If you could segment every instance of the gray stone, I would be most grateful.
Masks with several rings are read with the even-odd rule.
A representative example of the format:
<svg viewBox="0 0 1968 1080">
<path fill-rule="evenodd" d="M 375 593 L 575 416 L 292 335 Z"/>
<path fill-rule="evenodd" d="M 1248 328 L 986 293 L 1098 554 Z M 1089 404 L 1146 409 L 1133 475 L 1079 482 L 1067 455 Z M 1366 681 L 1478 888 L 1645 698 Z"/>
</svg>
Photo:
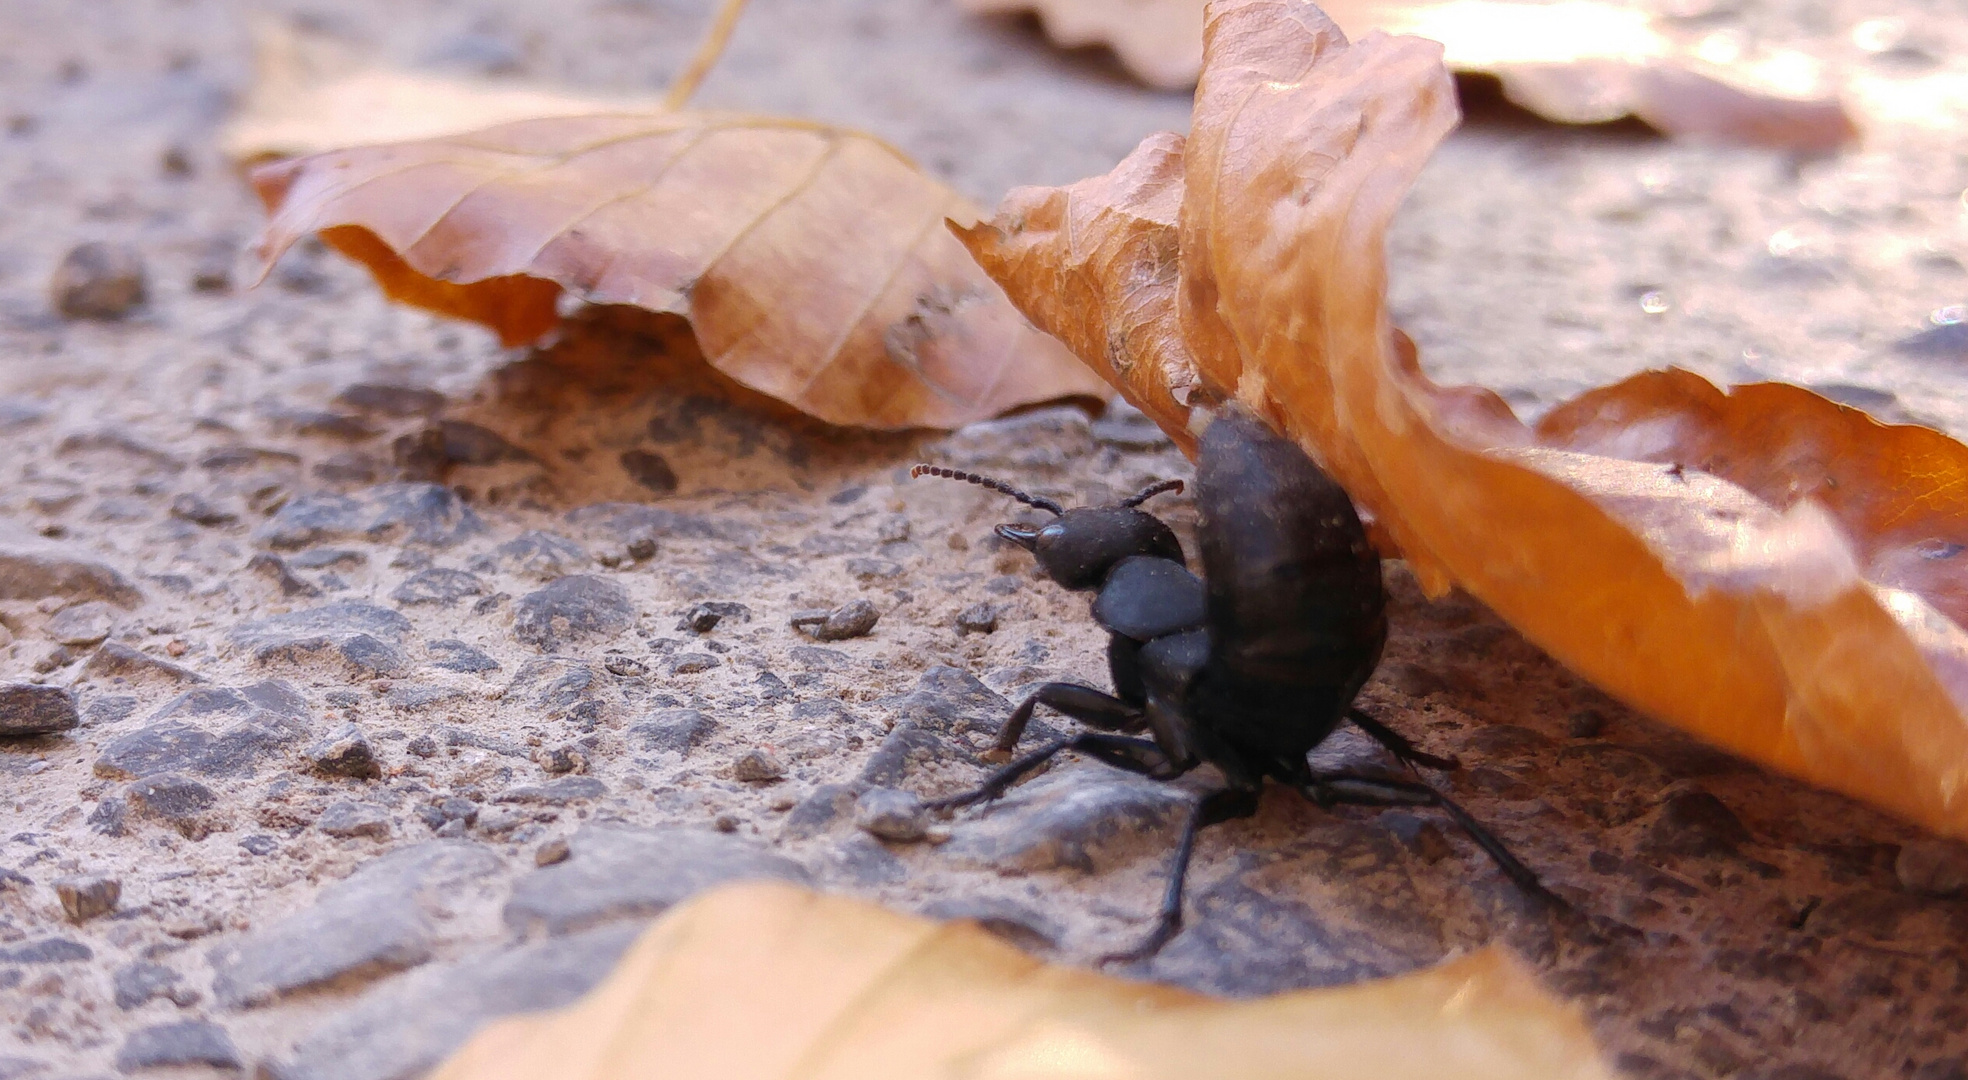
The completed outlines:
<svg viewBox="0 0 1968 1080">
<path fill-rule="evenodd" d="M 686 828 L 647 829 L 589 823 L 570 838 L 570 859 L 536 871 L 517 882 L 503 912 L 506 924 L 518 933 L 560 935 L 614 919 L 653 916 L 699 891 L 734 880 L 769 878 L 808 884 L 809 876 L 801 865 L 733 836 Z"/>
<path fill-rule="evenodd" d="M 665 666 L 665 671 L 670 675 L 693 674 L 711 670 L 721 666 L 721 661 L 713 654 L 702 652 L 686 652 L 674 656 Z"/>
<path fill-rule="evenodd" d="M 69 554 L 66 546 L 44 538 L 15 522 L 0 519 L 0 600 L 37 600 L 51 596 L 75 601 L 104 600 L 130 609 L 143 601 L 143 594 L 121 573 L 102 562 Z"/>
<path fill-rule="evenodd" d="M 1917 894 L 1936 897 L 1956 897 L 1968 895 L 1968 844 L 1957 840 L 1924 839 L 1912 841 L 1902 845 L 1895 861 L 1895 873 L 1903 888 Z"/>
<path fill-rule="evenodd" d="M 613 637 L 634 625 L 635 610 L 626 590 L 616 582 L 590 575 L 574 575 L 561 578 L 519 600 L 515 609 L 514 635 L 518 640 L 547 652 L 563 645 Z"/>
<path fill-rule="evenodd" d="M 660 455 L 644 449 L 630 449 L 618 455 L 618 461 L 631 480 L 655 494 L 670 494 L 678 489 L 678 480 L 674 471 L 667 461 Z"/>
<path fill-rule="evenodd" d="M 979 602 L 961 611 L 955 618 L 955 626 L 959 633 L 993 633 L 997 629 L 1000 612 L 998 606 L 989 602 Z"/>
<path fill-rule="evenodd" d="M 907 722 L 940 734 L 985 736 L 993 739 L 1012 710 L 1011 703 L 966 671 L 945 664 L 928 669 L 919 679 L 916 687 L 907 694 L 880 700 L 877 705 L 887 710 L 898 724 Z M 1036 717 L 1027 731 L 1026 739 L 1033 742 L 1058 737 L 1059 731 Z"/>
<path fill-rule="evenodd" d="M 501 572 L 550 581 L 589 566 L 590 557 L 586 549 L 576 542 L 559 534 L 534 529 L 502 544 L 471 562 L 471 568 L 480 572 Z"/>
<path fill-rule="evenodd" d="M 699 710 L 685 708 L 673 708 L 654 711 L 642 722 L 628 728 L 628 734 L 639 739 L 642 749 L 687 753 L 710 737 L 717 730 L 718 724 Z"/>
<path fill-rule="evenodd" d="M 856 600 L 829 611 L 809 611 L 794 615 L 791 620 L 791 627 L 820 641 L 837 641 L 868 635 L 879 621 L 879 612 L 869 600 Z"/>
<path fill-rule="evenodd" d="M 890 580 L 900 576 L 903 571 L 902 565 L 890 559 L 869 557 L 847 559 L 846 568 L 849 574 L 858 580 L 866 582 Z M 868 627 L 872 629 L 872 622 Z"/>
<path fill-rule="evenodd" d="M 332 1016 L 303 1039 L 288 1058 L 263 1065 L 265 1080 L 411 1080 L 426 1073 L 488 1022 L 506 1015 L 564 1007 L 590 990 L 608 974 L 641 930 L 638 924 L 608 926 L 499 953 L 478 956 L 418 971 L 383 985 L 352 1006 Z"/>
<path fill-rule="evenodd" d="M 508 461 L 535 461 L 534 455 L 507 440 L 504 436 L 488 428 L 465 421 L 447 419 L 439 422 L 438 428 L 446 460 L 452 463 L 473 466 L 486 466 Z"/>
<path fill-rule="evenodd" d="M 1193 800 L 1186 792 L 1163 783 L 1103 766 L 1089 765 L 1058 769 L 1011 792 L 955 826 L 953 839 L 943 850 L 949 856 L 992 867 L 1043 870 L 1065 867 L 1091 872 L 1104 870 L 1141 856 L 1164 851 L 1173 843 L 1173 830 Z"/>
<path fill-rule="evenodd" d="M 56 311 L 69 319 L 112 320 L 120 319 L 144 303 L 147 293 L 146 272 L 143 257 L 133 245 L 119 243 L 87 242 L 72 248 L 58 265 L 50 281 L 51 301 Z"/>
<path fill-rule="evenodd" d="M 541 783 L 511 787 L 500 793 L 494 801 L 510 804 L 514 803 L 556 805 L 564 805 L 571 802 L 598 798 L 606 793 L 606 786 L 597 778 L 575 775 L 561 777 Z"/>
<path fill-rule="evenodd" d="M 109 742 L 94 764 L 95 775 L 109 779 L 128 779 L 174 771 L 207 777 L 234 778 L 250 775 L 259 764 L 305 736 L 310 723 L 305 700 L 286 683 L 274 680 L 242 687 L 198 687 L 170 701 L 155 714 L 150 725 Z M 208 722 L 215 717 L 238 721 L 215 735 L 192 721 Z"/>
<path fill-rule="evenodd" d="M 52 884 L 64 912 L 71 921 L 79 923 L 108 914 L 116 910 L 121 894 L 121 883 L 118 879 L 101 875 L 75 875 L 57 879 Z"/>
<path fill-rule="evenodd" d="M 786 765 L 776 753 L 767 748 L 755 747 L 743 752 L 733 763 L 732 774 L 738 780 L 752 782 L 769 782 L 779 780 L 787 774 Z"/>
<path fill-rule="evenodd" d="M 710 633 L 722 620 L 749 622 L 754 618 L 751 610 L 746 604 L 724 601 L 708 601 L 696 604 L 685 611 L 676 626 L 678 630 L 687 629 L 699 634 Z"/>
<path fill-rule="evenodd" d="M 297 576 L 286 561 L 275 555 L 260 553 L 253 556 L 245 566 L 248 571 L 277 586 L 284 597 L 318 597 L 323 591 L 317 586 Z"/>
<path fill-rule="evenodd" d="M 127 1073 L 153 1068 L 203 1065 L 219 1069 L 238 1070 L 244 1067 L 244 1060 L 223 1028 L 206 1021 L 190 1020 L 163 1024 L 140 1029 L 129 1036 L 117 1053 L 115 1063 L 117 1070 Z"/>
<path fill-rule="evenodd" d="M 9 1055 L 0 1057 L 0 1080 L 22 1080 L 45 1072 L 49 1066 L 44 1062 L 37 1059 Z M 7 982 L 0 978 L 0 988 L 10 988 L 18 982 L 18 972 L 14 972 L 16 978 L 11 982 Z"/>
<path fill-rule="evenodd" d="M 346 723 L 308 745 L 305 755 L 315 768 L 322 772 L 362 779 L 377 779 L 382 775 L 382 770 L 372 745 L 360 729 L 354 723 Z"/>
<path fill-rule="evenodd" d="M 78 676 L 80 680 L 117 680 L 185 685 L 204 683 L 204 677 L 189 669 L 117 642 L 104 642 L 81 668 Z"/>
<path fill-rule="evenodd" d="M 1055 947 L 1063 934 L 1058 924 L 1036 909 L 1009 899 L 987 896 L 960 896 L 936 901 L 924 909 L 922 915 L 941 920 L 966 920 L 1027 951 L 1044 951 Z"/>
<path fill-rule="evenodd" d="M 426 649 L 434 667 L 464 673 L 480 673 L 499 670 L 500 664 L 484 652 L 456 639 L 445 639 L 431 642 Z"/>
<path fill-rule="evenodd" d="M 1341 985 L 1402 974 L 1440 961 L 1445 951 L 1441 928 L 1403 869 L 1397 841 L 1348 822 L 1338 842 L 1267 865 L 1247 858 L 1244 869 L 1190 896 L 1187 928 L 1144 966 L 1146 976 L 1218 995 L 1257 996 L 1298 989 Z M 1148 932 L 1154 912 L 1144 908 L 1138 933 Z M 1123 937 L 1113 943 L 1116 950 L 1133 946 L 1139 938 Z"/>
<path fill-rule="evenodd" d="M 83 721 L 92 726 L 100 726 L 117 723 L 133 714 L 139 706 L 139 699 L 131 695 L 109 695 L 92 698 L 83 712 Z"/>
<path fill-rule="evenodd" d="M 124 836 L 128 812 L 127 802 L 120 797 L 107 797 L 100 800 L 87 819 L 91 831 L 104 836 Z"/>
<path fill-rule="evenodd" d="M 67 606 L 56 613 L 49 622 L 48 631 L 50 638 L 61 644 L 77 646 L 92 646 L 104 641 L 114 628 L 118 612 L 115 607 L 103 601 L 85 601 Z"/>
<path fill-rule="evenodd" d="M 49 937 L 9 947 L 0 947 L 0 963 L 27 964 L 65 963 L 92 960 L 94 956 L 93 950 L 86 945 L 69 939 Z"/>
<path fill-rule="evenodd" d="M 174 497 L 170 507 L 171 516 L 203 527 L 214 528 L 229 526 L 237 523 L 240 517 L 236 512 L 222 508 L 193 493 L 187 492 Z"/>
<path fill-rule="evenodd" d="M 215 793 L 206 786 L 177 773 L 158 773 L 137 780 L 124 792 L 128 804 L 137 814 L 172 826 L 189 839 L 201 839 L 214 830 L 214 821 L 210 813 L 218 801 Z"/>
<path fill-rule="evenodd" d="M 392 384 L 356 383 L 347 387 L 336 396 L 335 403 L 346 407 L 393 417 L 430 416 L 442 410 L 446 403 L 444 395 L 432 389 Z"/>
<path fill-rule="evenodd" d="M 1739 818 L 1714 795 L 1699 791 L 1684 791 L 1666 798 L 1642 839 L 1640 848 L 1647 853 L 1691 856 L 1734 855 L 1741 844 L 1754 840 Z"/>
<path fill-rule="evenodd" d="M 397 683 L 391 686 L 383 700 L 394 710 L 407 713 L 416 713 L 428 711 L 440 705 L 473 696 L 469 690 L 458 687 L 424 684 Z"/>
<path fill-rule="evenodd" d="M 286 663 L 318 670 L 324 657 L 339 661 L 354 678 L 407 675 L 411 664 L 397 647 L 411 628 L 411 622 L 398 612 L 361 601 L 345 600 L 245 623 L 232 630 L 231 639 L 250 652 L 260 664 Z"/>
<path fill-rule="evenodd" d="M 118 969 L 113 976 L 114 1001 L 121 1010 L 132 1010 L 158 997 L 167 997 L 180 1004 L 189 1004 L 196 1000 L 196 992 L 181 987 L 181 976 L 173 968 L 141 960 Z"/>
<path fill-rule="evenodd" d="M 72 692 L 58 687 L 26 683 L 0 683 L 0 736 L 20 736 L 45 734 L 71 730 L 79 725 L 79 717 L 76 700 Z"/>
<path fill-rule="evenodd" d="M 475 576 L 464 571 L 440 568 L 430 568 L 418 572 L 405 580 L 391 593 L 391 599 L 402 605 L 429 605 L 450 606 L 468 597 L 482 595 L 486 591 L 483 583 Z"/>
<path fill-rule="evenodd" d="M 908 869 L 885 845 L 865 833 L 855 832 L 821 847 L 817 853 L 816 869 L 827 879 L 846 879 L 859 885 L 868 886 L 899 883 L 908 879 Z"/>
<path fill-rule="evenodd" d="M 855 785 L 839 784 L 824 784 L 818 786 L 805 798 L 796 804 L 788 814 L 783 829 L 783 838 L 791 840 L 805 839 L 824 833 L 853 814 L 857 803 L 859 789 Z"/>
<path fill-rule="evenodd" d="M 1123 402 L 1115 401 L 1101 418 L 1090 422 L 1089 432 L 1096 442 L 1123 450 L 1141 452 L 1163 449 L 1173 446 L 1172 439 L 1144 414 Z"/>
<path fill-rule="evenodd" d="M 927 811 L 922 801 L 912 793 L 890 788 L 875 787 L 861 793 L 855 805 L 855 820 L 858 828 L 880 839 L 901 842 L 912 842 L 924 839 L 928 825 Z"/>
<path fill-rule="evenodd" d="M 747 527 L 640 503 L 600 503 L 570 511 L 565 518 L 577 527 L 599 531 L 622 545 L 641 537 L 715 539 L 746 543 L 754 539 L 754 531 Z"/>
<path fill-rule="evenodd" d="M 388 814 L 383 808 L 372 804 L 341 800 L 329 805 L 317 820 L 316 827 L 324 834 L 340 838 L 366 837 L 380 840 L 389 838 L 391 831 Z"/>
<path fill-rule="evenodd" d="M 365 565 L 368 560 L 365 553 L 356 549 L 318 548 L 293 554 L 286 559 L 291 566 L 307 570 L 352 570 Z"/>
<path fill-rule="evenodd" d="M 338 540 L 396 541 L 438 548 L 448 547 L 487 530 L 482 520 L 448 488 L 432 483 L 394 483 L 374 486 L 349 495 L 309 494 L 290 501 L 254 535 L 256 541 L 276 549 L 295 549 Z"/>
<path fill-rule="evenodd" d="M 610 654 L 604 658 L 603 667 L 611 674 L 626 678 L 643 678 L 649 674 L 648 666 L 641 661 L 634 658 L 618 654 Z"/>
<path fill-rule="evenodd" d="M 441 921 L 448 908 L 501 868 L 501 860 L 488 848 L 466 841 L 435 840 L 397 850 L 365 863 L 349 877 L 322 890 L 310 908 L 212 948 L 207 955 L 216 973 L 213 989 L 220 1003 L 230 1009 L 249 1008 L 331 982 L 341 985 L 363 982 L 428 961 L 441 940 Z"/>
</svg>

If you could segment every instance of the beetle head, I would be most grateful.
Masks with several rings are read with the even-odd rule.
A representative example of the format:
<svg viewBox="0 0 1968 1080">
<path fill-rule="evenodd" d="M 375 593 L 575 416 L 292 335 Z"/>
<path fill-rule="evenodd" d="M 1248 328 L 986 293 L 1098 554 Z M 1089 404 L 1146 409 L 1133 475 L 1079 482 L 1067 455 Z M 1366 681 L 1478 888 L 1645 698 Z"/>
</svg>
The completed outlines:
<svg viewBox="0 0 1968 1080">
<path fill-rule="evenodd" d="M 916 465 L 911 471 L 912 477 L 927 474 L 974 483 L 1008 495 L 1025 504 L 1055 515 L 1055 520 L 1039 525 L 1008 523 L 997 525 L 995 534 L 1032 552 L 1047 577 L 1064 587 L 1079 590 L 1099 587 L 1114 564 L 1132 555 L 1147 555 L 1185 562 L 1179 541 L 1165 523 L 1138 507 L 1148 498 L 1166 491 L 1181 491 L 1181 480 L 1162 481 L 1112 506 L 1066 509 L 1049 499 L 1031 496 L 987 477 L 929 465 Z"/>
</svg>

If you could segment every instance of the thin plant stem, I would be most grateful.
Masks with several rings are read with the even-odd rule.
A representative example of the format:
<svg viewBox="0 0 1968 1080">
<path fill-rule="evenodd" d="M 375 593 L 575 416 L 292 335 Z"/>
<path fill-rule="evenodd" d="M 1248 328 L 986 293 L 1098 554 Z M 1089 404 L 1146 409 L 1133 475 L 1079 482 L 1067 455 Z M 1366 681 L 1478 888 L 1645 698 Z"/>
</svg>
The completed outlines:
<svg viewBox="0 0 1968 1080">
<path fill-rule="evenodd" d="M 688 63 L 669 88 L 664 99 L 665 108 L 673 110 L 683 108 L 720 58 L 746 5 L 746 0 L 721 0 L 713 22 Z"/>
</svg>

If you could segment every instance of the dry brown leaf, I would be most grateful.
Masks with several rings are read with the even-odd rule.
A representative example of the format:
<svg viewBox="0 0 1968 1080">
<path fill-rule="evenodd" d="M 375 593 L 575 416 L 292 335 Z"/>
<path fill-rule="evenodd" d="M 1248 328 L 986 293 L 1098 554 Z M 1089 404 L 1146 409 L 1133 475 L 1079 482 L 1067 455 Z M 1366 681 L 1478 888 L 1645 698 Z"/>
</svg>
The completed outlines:
<svg viewBox="0 0 1968 1080">
<path fill-rule="evenodd" d="M 1741 754 L 1888 808 L 1945 833 L 1968 836 L 1968 637 L 1955 620 L 1968 615 L 1953 566 L 1968 540 L 1968 448 L 1922 428 L 1891 428 L 1793 387 L 1744 387 L 1727 396 L 1688 373 L 1652 374 L 1588 394 L 1527 429 L 1494 393 L 1433 385 L 1385 311 L 1385 231 L 1423 162 L 1457 121 L 1453 86 L 1434 42 L 1372 33 L 1351 44 L 1306 0 L 1231 0 L 1213 5 L 1184 178 L 1175 267 L 1179 339 L 1134 346 L 1195 361 L 1173 378 L 1197 402 L 1236 398 L 1288 431 L 1336 474 L 1434 592 L 1456 585 L 1479 597 L 1566 665 L 1634 705 Z M 964 234 L 974 253 L 1042 327 L 1052 325 L 1048 272 L 1103 241 L 1037 226 L 1029 208 L 1062 199 L 1051 220 L 1104 221 L 1099 180 L 1061 190 L 1015 190 L 994 222 Z M 1115 377 L 1131 398 L 1156 403 L 1155 364 L 1132 364 Z M 1106 341 L 1132 341 L 1138 312 L 1108 306 Z M 1131 262 L 1112 271 L 1081 265 L 1079 276 L 1157 277 Z M 1149 410 L 1170 427 L 1186 426 L 1181 407 Z M 1143 324 L 1167 336 L 1166 299 Z M 1184 152 L 1164 138 L 1157 153 Z"/>
<path fill-rule="evenodd" d="M 1532 976 L 1501 949 L 1487 949 L 1416 974 L 1346 987 L 1234 1002 L 1040 962 L 968 922 L 938 923 L 778 883 L 729 886 L 676 908 L 642 936 L 605 983 L 565 1011 L 502 1021 L 482 1031 L 433 1075 L 432 1080 L 622 1080 L 664 1077 L 733 1080 L 925 1080 L 942 1077 L 982 1080 L 1314 1080 L 1435 1080 L 1446 1075 L 1468 1080 L 1610 1080 L 1578 1015 L 1541 992 Z"/>
<path fill-rule="evenodd" d="M 1375 29 L 1430 38 L 1445 44 L 1447 64 L 1455 70 L 1496 76 L 1511 101 L 1560 123 L 1599 123 L 1635 116 L 1668 135 L 1806 149 L 1830 149 L 1853 139 L 1857 130 L 1817 65 L 1799 53 L 1767 51 L 1747 55 L 1726 37 L 1687 38 L 1668 32 L 1657 18 L 1638 8 L 1599 0 L 1327 0 L 1322 10 L 1350 36 Z M 1035 10 L 1053 41 L 1065 46 L 1108 44 L 1131 71 L 1151 85 L 1173 89 L 1194 85 L 1202 69 L 1203 0 L 962 0 L 966 9 L 981 13 Z"/>
<path fill-rule="evenodd" d="M 391 298 L 491 326 L 508 345 L 534 341 L 558 325 L 557 301 L 563 290 L 594 304 L 623 304 L 688 316 L 707 361 L 726 376 L 831 423 L 882 429 L 955 426 L 1038 401 L 1107 395 L 1100 381 L 1055 341 L 1033 329 L 944 229 L 944 219 L 975 220 L 976 207 L 870 135 L 791 120 L 694 112 L 637 112 L 523 120 L 461 135 L 333 151 L 259 167 L 252 177 L 272 216 L 258 247 L 266 264 L 310 231 L 368 267 Z M 462 99 L 450 94 L 439 101 L 445 123 L 456 123 Z M 352 129 L 330 115 L 331 130 L 345 138 Z"/>
</svg>

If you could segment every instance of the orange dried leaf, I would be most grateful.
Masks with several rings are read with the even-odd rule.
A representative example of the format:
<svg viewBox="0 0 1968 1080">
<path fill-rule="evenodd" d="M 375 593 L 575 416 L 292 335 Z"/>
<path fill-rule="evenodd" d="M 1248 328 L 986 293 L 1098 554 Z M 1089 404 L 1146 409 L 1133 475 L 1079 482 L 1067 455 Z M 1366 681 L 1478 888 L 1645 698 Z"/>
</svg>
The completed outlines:
<svg viewBox="0 0 1968 1080">
<path fill-rule="evenodd" d="M 974 220 L 973 206 L 873 137 L 821 125 L 760 117 L 680 112 L 559 117 L 511 123 L 464 135 L 334 151 L 260 167 L 252 177 L 272 216 L 259 244 L 266 263 L 310 231 L 369 267 L 394 299 L 487 324 L 509 345 L 535 340 L 557 325 L 556 302 L 562 290 L 595 304 L 622 304 L 688 316 L 707 360 L 727 376 L 832 423 L 885 429 L 956 426 L 1032 402 L 1107 394 L 1100 382 L 1056 342 L 1033 329 L 947 233 L 944 219 Z"/>
<path fill-rule="evenodd" d="M 1322 10 L 1347 33 L 1356 36 L 1374 29 L 1429 38 L 1445 44 L 1447 64 L 1455 70 L 1496 76 L 1511 101 L 1560 123 L 1599 123 L 1635 116 L 1668 135 L 1805 149 L 1830 149 L 1854 139 L 1857 130 L 1835 91 L 1826 88 L 1815 64 L 1799 54 L 1771 52 L 1744 55 L 1739 49 L 1676 35 L 1641 8 L 1595 0 L 1326 0 Z M 1035 10 L 1054 41 L 1065 46 L 1108 44 L 1128 69 L 1153 86 L 1176 88 L 1195 84 L 1203 68 L 1203 0 L 963 0 L 967 9 L 979 12 Z"/>
<path fill-rule="evenodd" d="M 1385 230 L 1425 160 L 1457 120 L 1452 85 L 1434 42 L 1372 33 L 1352 44 L 1307 0 L 1230 0 L 1212 5 L 1178 224 L 1176 312 L 1193 365 L 1189 401 L 1236 399 L 1289 432 L 1336 475 L 1433 591 L 1457 586 L 1483 600 L 1563 663 L 1626 701 L 1738 753 L 1899 812 L 1942 832 L 1968 836 L 1967 598 L 1950 563 L 1968 546 L 1968 448 L 1929 430 L 1888 427 L 1794 387 L 1744 387 L 1726 395 L 1686 372 L 1647 375 L 1585 395 L 1527 429 L 1494 393 L 1432 384 L 1385 310 Z M 1065 235 L 1007 213 L 982 234 L 1027 249 L 1018 274 L 1000 277 L 1010 295 L 1047 326 L 1045 259 L 1101 248 L 1099 237 Z M 1013 209 L 1044 203 L 1051 193 L 1020 190 L 1006 200 Z M 1131 397 L 1154 393 L 1122 380 Z M 1094 181 L 1061 192 L 1098 192 Z"/>
<path fill-rule="evenodd" d="M 1209 1077 L 1225 1080 L 1429 1080 L 1442 1075 L 1481 1080 L 1610 1080 L 1579 1017 L 1541 992 L 1532 977 L 1501 949 L 1488 949 L 1416 974 L 1346 987 L 1236 1002 L 1042 963 L 971 924 L 934 922 L 780 884 L 747 884 L 720 889 L 677 908 L 645 933 L 604 983 L 567 1010 L 499 1022 L 482 1031 L 433 1074 L 433 1080 L 720 1078 L 727 1080 L 905 1080 L 959 1076 L 987 1080 L 1148 1080 Z"/>
</svg>

